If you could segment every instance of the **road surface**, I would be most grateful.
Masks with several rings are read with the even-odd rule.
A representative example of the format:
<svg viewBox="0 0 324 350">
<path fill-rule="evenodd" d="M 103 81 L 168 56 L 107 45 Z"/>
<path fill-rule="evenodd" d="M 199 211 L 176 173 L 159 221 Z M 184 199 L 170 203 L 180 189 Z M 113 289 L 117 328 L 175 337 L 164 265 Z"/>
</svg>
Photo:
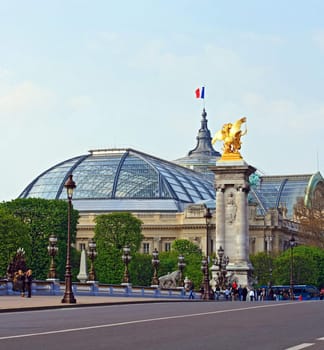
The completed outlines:
<svg viewBox="0 0 324 350">
<path fill-rule="evenodd" d="M 218 350 L 234 349 L 263 350 L 299 350 L 304 349 L 313 350 L 324 349 L 324 301 L 298 302 L 213 302 L 184 302 L 113 305 L 109 306 L 54 309 L 0 314 L 0 348 L 8 350 L 35 349 L 55 350 L 59 349 L 78 350 L 122 349 L 187 350 L 207 349 Z"/>
</svg>

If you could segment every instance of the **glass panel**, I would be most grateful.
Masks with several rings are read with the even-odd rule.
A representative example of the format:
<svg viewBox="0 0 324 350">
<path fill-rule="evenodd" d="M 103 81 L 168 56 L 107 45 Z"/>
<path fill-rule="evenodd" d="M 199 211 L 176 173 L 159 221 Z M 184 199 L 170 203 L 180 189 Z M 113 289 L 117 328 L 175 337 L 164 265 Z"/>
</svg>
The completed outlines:
<svg viewBox="0 0 324 350">
<path fill-rule="evenodd" d="M 79 157 L 67 161 L 59 165 L 54 168 L 49 170 L 38 179 L 32 187 L 28 194 L 28 197 L 37 197 L 47 199 L 55 199 L 62 183 L 62 182 L 66 175 L 77 161 L 81 158 Z"/>
<path fill-rule="evenodd" d="M 74 192 L 73 198 L 76 199 L 107 198 L 111 198 L 116 171 L 120 162 L 121 154 L 113 154 L 108 157 L 101 155 L 93 155 L 82 162 L 73 172 L 73 177 L 77 186 Z M 62 193 L 61 197 L 65 198 L 66 194 Z"/>
<path fill-rule="evenodd" d="M 121 198 L 125 197 L 130 198 L 159 198 L 160 194 L 159 185 L 159 175 L 157 171 L 150 165 L 140 158 L 129 155 L 125 160 L 123 164 L 119 175 L 116 192 L 116 198 Z M 170 195 L 164 191 L 168 198 L 170 198 Z"/>
</svg>

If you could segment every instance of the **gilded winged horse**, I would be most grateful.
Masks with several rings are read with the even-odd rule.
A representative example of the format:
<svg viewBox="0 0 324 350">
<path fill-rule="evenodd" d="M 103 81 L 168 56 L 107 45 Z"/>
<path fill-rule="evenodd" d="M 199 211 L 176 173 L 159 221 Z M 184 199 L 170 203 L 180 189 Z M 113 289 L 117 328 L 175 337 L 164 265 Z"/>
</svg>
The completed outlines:
<svg viewBox="0 0 324 350">
<path fill-rule="evenodd" d="M 246 117 L 243 117 L 238 120 L 232 124 L 232 123 L 223 124 L 223 128 L 216 133 L 212 140 L 212 145 L 217 141 L 222 141 L 224 142 L 223 146 L 223 150 L 224 154 L 233 153 L 239 153 L 241 146 L 241 137 L 248 133 L 246 128 L 243 132 L 241 129 L 241 125 L 246 122 Z"/>
</svg>

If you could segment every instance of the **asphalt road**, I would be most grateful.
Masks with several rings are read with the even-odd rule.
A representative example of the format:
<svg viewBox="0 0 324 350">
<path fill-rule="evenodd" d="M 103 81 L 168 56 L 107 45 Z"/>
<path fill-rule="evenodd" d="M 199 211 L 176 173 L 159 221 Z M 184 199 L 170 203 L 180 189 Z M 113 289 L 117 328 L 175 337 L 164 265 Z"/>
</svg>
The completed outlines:
<svg viewBox="0 0 324 350">
<path fill-rule="evenodd" d="M 206 302 L 178 302 L 154 304 L 115 305 L 98 307 L 64 308 L 52 310 L 32 311 L 0 314 L 0 349 L 12 350 L 31 349 L 44 349 L 49 350 L 66 349 L 71 350 L 130 349 L 177 349 L 195 350 L 200 349 L 226 350 L 227 349 L 298 350 L 306 348 L 310 350 L 324 349 L 324 301 L 314 301 L 310 302 Z"/>
</svg>

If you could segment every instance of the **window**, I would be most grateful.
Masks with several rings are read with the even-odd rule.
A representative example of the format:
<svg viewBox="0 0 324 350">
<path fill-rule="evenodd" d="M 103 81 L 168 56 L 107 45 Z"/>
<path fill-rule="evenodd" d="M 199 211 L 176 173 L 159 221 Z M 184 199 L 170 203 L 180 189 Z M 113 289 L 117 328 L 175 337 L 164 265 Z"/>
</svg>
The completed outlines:
<svg viewBox="0 0 324 350">
<path fill-rule="evenodd" d="M 143 253 L 145 254 L 149 254 L 150 250 L 149 251 L 150 246 L 149 243 L 143 243 Z"/>
<path fill-rule="evenodd" d="M 86 249 L 86 247 L 85 243 L 80 243 L 79 246 L 79 250 L 81 251 Z"/>
<path fill-rule="evenodd" d="M 165 249 L 164 249 L 166 252 L 171 251 L 171 243 L 170 242 L 166 242 L 164 246 Z"/>
</svg>

